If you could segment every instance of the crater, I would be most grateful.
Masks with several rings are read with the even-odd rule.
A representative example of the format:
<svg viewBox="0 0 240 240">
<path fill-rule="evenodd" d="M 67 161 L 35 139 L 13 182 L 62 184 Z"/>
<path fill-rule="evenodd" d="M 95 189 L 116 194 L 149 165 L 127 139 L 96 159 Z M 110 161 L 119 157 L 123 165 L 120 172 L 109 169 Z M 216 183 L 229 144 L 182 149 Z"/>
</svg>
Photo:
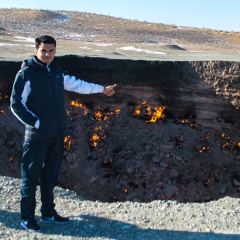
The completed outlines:
<svg viewBox="0 0 240 240">
<path fill-rule="evenodd" d="M 240 123 L 239 109 L 240 83 L 239 62 L 211 61 L 159 61 L 125 60 L 88 57 L 81 57 L 70 55 L 56 58 L 56 62 L 71 74 L 87 81 L 104 85 L 117 84 L 116 93 L 113 97 L 108 97 L 101 94 L 87 95 L 80 95 L 66 91 L 66 105 L 69 117 L 69 132 L 65 140 L 65 151 L 58 186 L 73 190 L 86 199 L 110 202 L 117 201 L 125 201 L 148 202 L 155 200 L 176 200 L 180 202 L 204 202 L 221 198 L 226 196 L 239 197 L 240 193 L 240 141 L 239 137 Z M 0 174 L 5 176 L 20 177 L 20 163 L 23 139 L 23 126 L 13 115 L 9 108 L 9 98 L 15 74 L 20 68 L 21 62 L 2 62 L 0 64 L 0 137 L 0 160 L 1 165 Z"/>
</svg>

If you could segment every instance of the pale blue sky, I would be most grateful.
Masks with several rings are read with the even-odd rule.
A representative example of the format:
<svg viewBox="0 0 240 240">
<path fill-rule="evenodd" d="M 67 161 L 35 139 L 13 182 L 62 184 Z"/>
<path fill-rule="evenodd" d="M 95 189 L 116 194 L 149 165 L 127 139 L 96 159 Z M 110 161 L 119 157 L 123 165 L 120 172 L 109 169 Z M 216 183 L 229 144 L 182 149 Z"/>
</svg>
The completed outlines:
<svg viewBox="0 0 240 240">
<path fill-rule="evenodd" d="M 215 30 L 223 30 L 240 32 L 240 0 L 42 0 L 38 1 L 34 0 L 33 1 L 25 0 L 0 0 L 0 8 L 9 8 L 13 7 L 20 8 L 41 9 L 48 10 L 70 10 L 82 12 L 94 13 L 129 19 L 167 24 L 172 24 L 180 26 L 185 26 L 203 28 L 209 28 Z"/>
</svg>

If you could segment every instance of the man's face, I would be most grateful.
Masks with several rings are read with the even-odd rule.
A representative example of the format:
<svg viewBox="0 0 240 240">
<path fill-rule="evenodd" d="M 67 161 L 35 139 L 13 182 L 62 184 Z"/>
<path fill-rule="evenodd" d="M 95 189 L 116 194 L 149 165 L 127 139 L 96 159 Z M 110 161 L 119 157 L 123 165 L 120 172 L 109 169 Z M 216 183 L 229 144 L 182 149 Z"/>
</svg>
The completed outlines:
<svg viewBox="0 0 240 240">
<path fill-rule="evenodd" d="M 35 49 L 35 53 L 38 59 L 47 64 L 50 64 L 53 60 L 55 56 L 56 50 L 55 46 L 53 45 L 55 44 L 44 43 L 42 43 L 40 44 L 38 49 Z"/>
</svg>

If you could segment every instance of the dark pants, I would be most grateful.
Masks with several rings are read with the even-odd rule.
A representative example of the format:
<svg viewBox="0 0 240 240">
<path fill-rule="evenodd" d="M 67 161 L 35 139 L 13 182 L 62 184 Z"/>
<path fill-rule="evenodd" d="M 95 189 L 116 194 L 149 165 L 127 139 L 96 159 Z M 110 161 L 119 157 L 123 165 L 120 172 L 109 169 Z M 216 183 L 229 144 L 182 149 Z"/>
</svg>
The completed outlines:
<svg viewBox="0 0 240 240">
<path fill-rule="evenodd" d="M 57 182 L 62 160 L 63 155 L 64 145 L 63 138 L 56 139 L 42 142 L 24 142 L 23 149 L 23 153 L 21 167 L 22 178 L 21 201 L 21 218 L 26 219 L 30 217 L 35 215 L 36 200 L 35 196 L 38 183 L 40 184 L 42 205 L 41 210 L 42 214 L 51 217 L 55 206 L 54 201 L 53 190 Z"/>
</svg>

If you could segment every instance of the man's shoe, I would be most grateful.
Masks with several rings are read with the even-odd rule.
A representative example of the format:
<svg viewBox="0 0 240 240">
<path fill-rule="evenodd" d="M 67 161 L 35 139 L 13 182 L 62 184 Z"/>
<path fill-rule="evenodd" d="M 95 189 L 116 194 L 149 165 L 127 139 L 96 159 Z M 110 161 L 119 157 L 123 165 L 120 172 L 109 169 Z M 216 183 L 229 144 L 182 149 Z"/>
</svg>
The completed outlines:
<svg viewBox="0 0 240 240">
<path fill-rule="evenodd" d="M 41 230 L 40 226 L 37 223 L 34 217 L 31 217 L 25 220 L 22 219 L 21 221 L 21 225 L 25 230 L 30 231 L 37 231 Z"/>
<path fill-rule="evenodd" d="M 40 219 L 41 222 L 50 223 L 62 224 L 66 224 L 69 223 L 69 218 L 67 218 L 60 216 L 54 209 L 54 212 L 52 216 L 46 216 L 42 215 L 42 217 Z"/>
</svg>

